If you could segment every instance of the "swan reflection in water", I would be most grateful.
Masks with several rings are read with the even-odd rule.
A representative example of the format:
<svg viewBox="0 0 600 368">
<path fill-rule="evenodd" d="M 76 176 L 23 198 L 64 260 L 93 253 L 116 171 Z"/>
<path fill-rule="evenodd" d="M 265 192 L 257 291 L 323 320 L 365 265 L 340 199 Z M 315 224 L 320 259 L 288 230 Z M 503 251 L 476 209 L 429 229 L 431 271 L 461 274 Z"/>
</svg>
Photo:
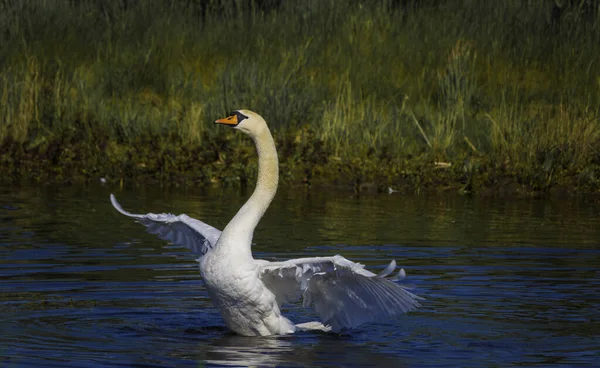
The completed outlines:
<svg viewBox="0 0 600 368">
<path fill-rule="evenodd" d="M 349 346 L 349 337 L 330 334 L 323 332 L 301 332 L 293 335 L 258 337 L 247 337 L 229 333 L 212 341 L 210 345 L 200 346 L 197 358 L 208 365 L 223 366 L 282 366 L 286 365 L 301 366 L 313 366 L 318 362 L 323 365 L 327 361 L 340 366 L 378 366 L 403 367 L 408 359 L 373 350 L 367 343 L 358 343 Z"/>
<path fill-rule="evenodd" d="M 252 195 L 222 231 L 184 214 L 177 216 L 170 214 L 133 214 L 124 210 L 111 194 L 111 200 L 115 208 L 124 215 L 134 218 L 147 227 L 148 231 L 167 241 L 186 247 L 199 255 L 199 268 L 207 291 L 229 329 L 242 336 L 261 336 L 282 335 L 309 330 L 347 332 L 365 323 L 380 320 L 386 321 L 395 316 L 416 309 L 419 305 L 418 298 L 396 282 L 405 276 L 403 268 L 395 275 L 396 263 L 392 260 L 386 268 L 378 274 L 366 270 L 362 264 L 353 262 L 341 256 L 302 258 L 279 262 L 253 259 L 251 247 L 254 230 L 273 199 L 277 190 L 279 173 L 278 159 L 274 141 L 265 120 L 259 114 L 246 110 L 236 110 L 226 118 L 216 120 L 215 123 L 232 127 L 249 135 L 255 143 L 258 155 L 258 175 L 256 187 Z M 305 307 L 313 306 L 321 320 L 296 325 L 280 313 L 283 304 L 296 302 L 301 299 Z"/>
<path fill-rule="evenodd" d="M 204 355 L 203 359 L 207 364 L 238 366 L 265 366 L 282 364 L 294 359 L 294 344 L 290 341 L 284 338 L 276 336 L 253 338 L 232 334 L 228 334 L 216 340 L 210 345 L 204 347 Z"/>
</svg>

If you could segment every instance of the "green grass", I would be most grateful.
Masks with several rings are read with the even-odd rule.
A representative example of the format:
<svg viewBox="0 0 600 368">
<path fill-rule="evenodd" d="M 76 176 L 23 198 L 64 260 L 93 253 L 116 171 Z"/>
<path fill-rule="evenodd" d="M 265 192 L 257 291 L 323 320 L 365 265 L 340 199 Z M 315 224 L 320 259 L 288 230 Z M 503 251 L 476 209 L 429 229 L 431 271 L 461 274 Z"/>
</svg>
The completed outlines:
<svg viewBox="0 0 600 368">
<path fill-rule="evenodd" d="M 284 179 L 290 183 L 323 181 L 352 185 L 358 190 L 366 185 L 418 188 L 431 186 L 473 190 L 547 191 L 557 187 L 580 192 L 600 191 L 600 6 L 590 1 L 565 1 L 561 9 L 552 0 L 485 2 L 475 0 L 373 1 L 328 0 L 284 1 L 150 1 L 146 2 L 82 0 L 78 2 L 51 0 L 28 2 L 0 0 L 0 164 L 7 178 L 46 181 L 85 181 L 105 177 L 112 181 L 158 180 L 167 183 L 251 183 L 257 169 L 251 142 L 235 132 L 212 126 L 212 121 L 235 108 L 249 108 L 263 115 L 276 135 Z"/>
</svg>

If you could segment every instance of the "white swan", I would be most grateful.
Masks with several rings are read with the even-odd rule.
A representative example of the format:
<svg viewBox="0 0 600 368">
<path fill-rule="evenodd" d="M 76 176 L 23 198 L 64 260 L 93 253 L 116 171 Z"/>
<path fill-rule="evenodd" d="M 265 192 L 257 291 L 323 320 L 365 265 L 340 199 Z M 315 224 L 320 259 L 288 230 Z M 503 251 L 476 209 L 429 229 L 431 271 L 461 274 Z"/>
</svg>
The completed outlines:
<svg viewBox="0 0 600 368">
<path fill-rule="evenodd" d="M 186 215 L 156 214 L 137 215 L 124 211 L 111 193 L 110 197 L 114 207 L 123 214 L 134 218 L 147 227 L 148 232 L 200 254 L 199 267 L 207 290 L 214 304 L 221 314 L 228 328 L 241 335 L 247 336 L 289 334 L 301 329 L 317 329 L 339 332 L 354 328 L 366 322 L 385 319 L 397 314 L 410 311 L 419 306 L 418 297 L 393 281 L 404 277 L 404 269 L 388 279 L 396 267 L 395 261 L 391 261 L 387 268 L 378 275 L 366 270 L 363 265 L 349 261 L 342 256 L 303 258 L 279 262 L 256 260 L 252 257 L 251 244 L 254 230 L 275 195 L 278 183 L 278 160 L 274 141 L 264 119 L 252 111 L 238 110 L 226 118 L 214 121 L 242 131 L 254 140 L 258 154 L 258 181 L 253 194 L 222 231 Z M 304 307 L 313 305 L 322 321 L 296 325 L 281 314 L 280 307 L 283 303 L 298 301 L 302 297 Z"/>
</svg>

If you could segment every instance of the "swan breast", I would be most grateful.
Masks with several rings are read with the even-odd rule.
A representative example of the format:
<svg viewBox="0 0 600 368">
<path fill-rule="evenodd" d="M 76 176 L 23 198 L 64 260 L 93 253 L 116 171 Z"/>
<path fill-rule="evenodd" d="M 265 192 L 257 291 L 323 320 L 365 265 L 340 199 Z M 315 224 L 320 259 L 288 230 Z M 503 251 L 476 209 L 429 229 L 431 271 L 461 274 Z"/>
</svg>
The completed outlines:
<svg viewBox="0 0 600 368">
<path fill-rule="evenodd" d="M 281 315 L 275 295 L 265 285 L 258 276 L 258 270 L 256 266 L 251 268 L 243 267 L 233 267 L 219 261 L 215 262 L 211 257 L 204 257 L 201 261 L 201 271 L 207 291 L 216 308 L 220 311 L 226 325 L 230 329 L 241 335 L 250 336 L 266 336 L 276 334 L 286 334 L 295 332 L 295 327 L 288 319 Z"/>
</svg>

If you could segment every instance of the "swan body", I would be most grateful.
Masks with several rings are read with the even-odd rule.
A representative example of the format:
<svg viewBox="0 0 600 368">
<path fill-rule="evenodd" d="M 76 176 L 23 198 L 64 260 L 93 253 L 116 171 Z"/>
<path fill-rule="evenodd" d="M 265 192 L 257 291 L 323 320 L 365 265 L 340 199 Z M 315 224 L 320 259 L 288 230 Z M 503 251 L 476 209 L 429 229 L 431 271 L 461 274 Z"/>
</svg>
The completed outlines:
<svg viewBox="0 0 600 368">
<path fill-rule="evenodd" d="M 252 195 L 222 231 L 186 215 L 160 214 L 134 214 L 124 211 L 111 193 L 112 205 L 122 214 L 134 218 L 147 227 L 147 231 L 175 244 L 184 246 L 198 254 L 199 267 L 208 293 L 215 306 L 220 312 L 227 327 L 238 334 L 248 336 L 261 336 L 287 334 L 300 330 L 318 330 L 339 332 L 349 330 L 367 322 L 384 319 L 413 310 L 419 306 L 418 297 L 394 282 L 405 276 L 404 269 L 390 277 L 397 266 L 392 260 L 387 268 L 377 275 L 365 269 L 363 265 L 349 261 L 342 256 L 303 258 L 279 262 L 253 259 L 251 245 L 254 230 L 276 193 L 278 182 L 278 160 L 275 145 L 267 124 L 261 116 L 249 110 L 237 110 L 224 119 L 215 120 L 216 124 L 228 125 L 249 135 L 255 143 L 259 160 L 257 185 Z M 302 299 L 304 307 L 313 306 L 322 321 L 295 325 L 280 313 L 280 305 Z"/>
</svg>

